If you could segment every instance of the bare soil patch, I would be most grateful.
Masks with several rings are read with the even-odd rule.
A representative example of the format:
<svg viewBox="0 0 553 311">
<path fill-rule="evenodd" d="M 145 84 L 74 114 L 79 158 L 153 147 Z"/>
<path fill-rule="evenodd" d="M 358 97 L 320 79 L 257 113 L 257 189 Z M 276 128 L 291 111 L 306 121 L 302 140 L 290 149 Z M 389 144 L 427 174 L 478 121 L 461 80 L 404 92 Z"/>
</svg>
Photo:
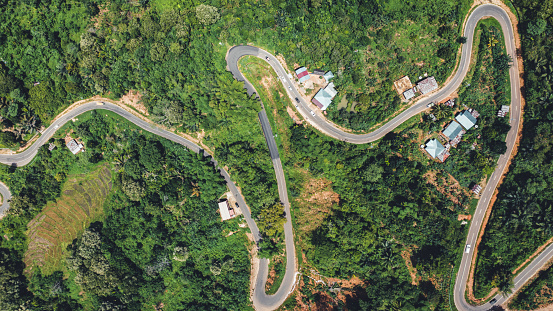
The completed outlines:
<svg viewBox="0 0 553 311">
<path fill-rule="evenodd" d="M 304 171 L 306 181 L 303 186 L 304 191 L 302 193 L 296 200 L 300 208 L 300 210 L 297 219 L 297 229 L 305 233 L 310 232 L 320 226 L 325 218 L 331 211 L 332 205 L 339 203 L 339 195 L 332 190 L 331 181 L 324 178 L 317 179 L 308 177 L 308 173 Z"/>
<path fill-rule="evenodd" d="M 447 174 L 444 176 L 439 178 L 436 171 L 430 170 L 423 177 L 427 179 L 427 182 L 435 186 L 437 190 L 445 196 L 456 205 L 461 205 L 461 198 L 465 196 L 471 196 L 471 193 L 460 185 L 458 181 L 451 175 Z"/>
<path fill-rule="evenodd" d="M 119 102 L 125 105 L 127 105 L 135 109 L 141 113 L 147 116 L 149 116 L 149 114 L 146 107 L 141 103 L 142 94 L 141 94 L 137 91 L 130 90 L 128 93 L 122 96 Z"/>
</svg>

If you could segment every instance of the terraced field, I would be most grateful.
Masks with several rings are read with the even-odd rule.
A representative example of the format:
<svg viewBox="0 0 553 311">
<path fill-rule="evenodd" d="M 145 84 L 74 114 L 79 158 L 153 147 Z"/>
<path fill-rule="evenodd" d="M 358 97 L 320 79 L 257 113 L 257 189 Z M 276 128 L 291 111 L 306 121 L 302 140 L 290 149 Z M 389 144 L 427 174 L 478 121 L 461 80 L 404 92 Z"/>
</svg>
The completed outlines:
<svg viewBox="0 0 553 311">
<path fill-rule="evenodd" d="M 94 221 L 100 218 L 103 213 L 103 204 L 112 187 L 111 173 L 108 165 L 103 165 L 91 173 L 80 175 L 70 175 L 62 190 L 62 196 L 55 202 L 49 202 L 44 208 L 28 225 L 27 235 L 29 243 L 24 260 L 28 274 L 32 273 L 32 269 L 37 266 L 42 267 L 42 272 L 48 274 L 60 266 L 60 261 L 67 246 Z"/>
</svg>

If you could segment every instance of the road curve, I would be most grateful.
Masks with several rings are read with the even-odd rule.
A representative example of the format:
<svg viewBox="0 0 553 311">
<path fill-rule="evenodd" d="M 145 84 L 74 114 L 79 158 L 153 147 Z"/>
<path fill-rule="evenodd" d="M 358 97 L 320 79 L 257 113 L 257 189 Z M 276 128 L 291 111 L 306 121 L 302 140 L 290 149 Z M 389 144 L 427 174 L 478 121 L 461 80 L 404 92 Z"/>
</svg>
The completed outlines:
<svg viewBox="0 0 553 311">
<path fill-rule="evenodd" d="M 336 139 L 357 144 L 369 143 L 379 139 L 410 118 L 428 109 L 427 104 L 431 102 L 439 102 L 447 98 L 460 87 L 469 69 L 476 25 L 481 18 L 491 17 L 496 19 L 500 24 L 503 31 L 507 53 L 516 61 L 516 49 L 513 29 L 508 13 L 500 7 L 492 4 L 485 4 L 479 6 L 472 11 L 466 22 L 464 35 L 467 39 L 467 43 L 462 46 L 460 62 L 458 68 L 450 82 L 434 93 L 420 100 L 381 127 L 372 132 L 364 134 L 355 134 L 342 131 L 333 124 L 317 113 L 310 114 L 317 109 L 304 101 L 288 76 L 286 71 L 275 57 L 266 51 L 252 46 L 235 46 L 230 49 L 227 55 L 227 63 L 228 69 L 238 81 L 244 81 L 245 87 L 250 95 L 256 92 L 251 83 L 246 80 L 238 68 L 238 60 L 242 57 L 248 55 L 254 56 L 267 60 L 280 78 L 290 96 L 299 99 L 298 110 L 308 122 L 325 134 Z M 515 61 L 509 72 L 511 85 L 511 110 L 510 119 L 511 128 L 506 137 L 507 152 L 498 159 L 497 166 L 481 196 L 470 227 L 466 244 L 475 245 L 481 226 L 491 199 L 515 146 L 516 138 L 521 122 L 521 99 L 518 63 Z M 465 291 L 471 263 L 474 252 L 474 247 L 468 253 L 464 252 L 455 284 L 454 297 L 455 304 L 458 310 L 486 310 L 490 308 L 490 304 L 475 306 L 468 304 L 465 299 Z M 525 269 L 514 280 L 515 286 L 513 293 L 517 291 L 549 258 L 553 257 L 553 244 L 541 254 Z M 508 297 L 496 295 L 497 305 L 505 302 Z M 283 287 L 290 287 L 283 282 Z M 287 275 L 292 273 L 287 270 Z"/>
<path fill-rule="evenodd" d="M 9 202 L 11 198 L 11 193 L 8 188 L 4 183 L 0 182 L 0 193 L 2 196 L 2 204 L 0 207 L 0 219 L 6 215 L 9 208 Z"/>
<path fill-rule="evenodd" d="M 446 98 L 460 86 L 469 68 L 470 58 L 475 27 L 479 19 L 487 16 L 494 17 L 501 24 L 504 34 L 508 53 L 516 60 L 513 30 L 507 13 L 499 7 L 487 4 L 476 7 L 467 20 L 464 37 L 467 37 L 467 44 L 463 45 L 460 63 L 457 71 L 450 82 L 432 95 L 421 100 L 378 129 L 370 133 L 358 135 L 342 131 L 319 115 L 311 116 L 309 105 L 303 101 L 289 79 L 284 69 L 272 55 L 261 49 L 249 46 L 237 46 L 230 49 L 227 58 L 228 67 L 238 81 L 244 81 L 249 94 L 253 94 L 256 90 L 243 76 L 238 69 L 238 59 L 245 55 L 253 55 L 264 59 L 268 57 L 270 63 L 279 76 L 283 76 L 283 83 L 291 86 L 291 90 L 287 88 L 291 95 L 300 99 L 298 110 L 310 122 L 324 133 L 334 138 L 358 144 L 371 142 L 381 138 L 409 118 L 427 109 L 426 105 L 430 102 L 437 102 Z M 173 133 L 161 129 L 143 120 L 121 107 L 107 103 L 92 102 L 81 105 L 61 116 L 46 129 L 34 144 L 22 153 L 11 155 L 0 155 L 0 162 L 9 165 L 21 166 L 29 163 L 35 156 L 39 147 L 46 143 L 58 128 L 73 118 L 87 111 L 98 109 L 110 110 L 147 131 L 178 143 L 197 153 L 203 152 L 204 156 L 211 156 L 213 162 L 225 179 L 229 188 L 241 206 L 247 206 L 227 172 L 219 167 L 211 155 L 194 143 Z M 268 260 L 261 260 L 253 299 L 256 310 L 272 310 L 277 308 L 286 298 L 294 286 L 296 269 L 293 237 L 286 186 L 280 158 L 271 151 L 275 138 L 265 134 L 270 149 L 277 178 L 279 194 L 286 208 L 285 238 L 287 249 L 287 264 L 285 276 L 280 288 L 275 295 L 266 295 L 264 290 L 268 269 Z M 473 218 L 467 239 L 467 244 L 474 245 L 492 195 L 507 164 L 509 156 L 504 155 L 499 158 L 497 167 L 484 190 Z M 511 86 L 511 129 L 507 136 L 507 155 L 512 154 L 521 116 L 521 97 L 518 77 L 519 71 L 516 62 L 510 70 Z M 464 296 L 468 274 L 474 249 L 468 253 L 464 253 L 455 285 L 454 296 L 455 304 L 458 310 L 487 310 L 491 305 L 472 306 L 465 301 Z M 553 256 L 553 244 L 543 252 L 525 269 L 515 279 L 515 292 L 549 259 Z M 260 233 L 247 208 L 242 208 L 244 216 L 256 241 L 260 240 Z M 265 116 L 260 115 L 260 120 L 265 132 L 269 127 Z M 9 191 L 0 185 L 0 190 L 6 199 Z M 506 297 L 497 295 L 497 304 L 503 303 Z"/>
<path fill-rule="evenodd" d="M 174 133 L 162 129 L 147 122 L 128 111 L 116 105 L 110 103 L 94 102 L 90 102 L 79 106 L 58 117 L 29 148 L 20 153 L 12 155 L 0 155 L 0 163 L 15 166 L 23 166 L 29 163 L 37 153 L 39 148 L 47 142 L 52 137 L 56 130 L 75 117 L 85 112 L 98 109 L 114 112 L 139 127 L 147 131 L 182 145 L 192 151 L 198 153 L 203 153 L 204 156 L 211 157 L 211 161 L 220 172 L 225 180 L 228 187 L 235 197 L 242 211 L 248 225 L 257 243 L 261 236 L 255 222 L 251 217 L 250 211 L 247 206 L 243 197 L 225 169 L 218 166 L 218 162 L 214 160 L 213 156 L 194 143 Z M 8 200 L 11 196 L 9 190 L 4 184 L 0 182 L 0 191 L 4 198 L 2 208 L 7 204 Z M 6 210 L 10 206 L 7 205 Z"/>
</svg>

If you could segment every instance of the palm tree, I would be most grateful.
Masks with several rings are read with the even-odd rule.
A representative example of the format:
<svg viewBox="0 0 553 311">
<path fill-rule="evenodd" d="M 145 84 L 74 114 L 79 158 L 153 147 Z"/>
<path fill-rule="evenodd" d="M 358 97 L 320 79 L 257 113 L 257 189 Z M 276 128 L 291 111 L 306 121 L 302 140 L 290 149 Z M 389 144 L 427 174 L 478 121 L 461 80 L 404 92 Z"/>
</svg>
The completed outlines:
<svg viewBox="0 0 553 311">
<path fill-rule="evenodd" d="M 123 168 L 125 163 L 130 159 L 130 155 L 124 154 L 122 151 L 114 156 L 114 159 L 112 163 L 117 171 L 121 171 Z"/>
<path fill-rule="evenodd" d="M 444 107 L 446 106 L 439 104 L 438 104 L 433 107 L 432 112 L 437 119 L 443 119 L 447 117 L 448 116 L 448 112 Z"/>
<path fill-rule="evenodd" d="M 35 115 L 29 116 L 28 114 L 24 114 L 20 121 L 21 122 L 17 125 L 26 133 L 33 133 L 37 131 L 38 127 L 38 123 L 36 118 Z"/>
<path fill-rule="evenodd" d="M 191 197 L 194 196 L 195 196 L 199 197 L 201 193 L 199 189 L 198 183 L 195 183 L 191 182 L 192 186 L 192 192 Z"/>
</svg>

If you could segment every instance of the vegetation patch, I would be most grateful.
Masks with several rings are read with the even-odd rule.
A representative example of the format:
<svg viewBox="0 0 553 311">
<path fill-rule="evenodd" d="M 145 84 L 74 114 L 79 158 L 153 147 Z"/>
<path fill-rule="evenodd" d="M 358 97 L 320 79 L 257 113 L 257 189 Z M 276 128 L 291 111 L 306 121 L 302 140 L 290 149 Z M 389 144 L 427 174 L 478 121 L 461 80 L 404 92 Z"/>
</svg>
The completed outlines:
<svg viewBox="0 0 553 311">
<path fill-rule="evenodd" d="M 110 167 L 102 165 L 94 171 L 85 175 L 70 175 L 62 188 L 62 195 L 54 202 L 50 202 L 43 208 L 42 212 L 38 214 L 29 222 L 27 234 L 29 241 L 28 247 L 24 259 L 28 274 L 32 274 L 35 267 L 40 267 L 43 274 L 48 275 L 57 269 L 61 268 L 66 247 L 83 232 L 90 223 L 101 218 L 103 214 L 103 203 L 107 197 L 112 186 Z"/>
<path fill-rule="evenodd" d="M 546 307 L 553 303 L 553 269 L 550 264 L 548 268 L 540 270 L 535 278 L 531 282 L 531 283 L 523 288 L 509 304 L 509 309 L 520 310 L 534 310 Z"/>
</svg>

